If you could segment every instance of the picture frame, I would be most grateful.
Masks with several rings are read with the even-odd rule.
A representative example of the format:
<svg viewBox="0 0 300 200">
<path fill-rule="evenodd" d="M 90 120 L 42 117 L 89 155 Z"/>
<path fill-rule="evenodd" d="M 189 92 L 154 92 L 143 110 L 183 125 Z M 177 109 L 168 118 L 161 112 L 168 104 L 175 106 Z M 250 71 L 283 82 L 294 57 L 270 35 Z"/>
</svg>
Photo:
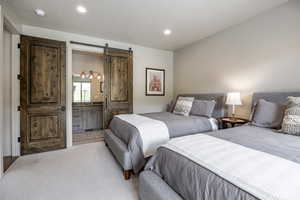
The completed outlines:
<svg viewBox="0 0 300 200">
<path fill-rule="evenodd" d="M 146 78 L 145 91 L 145 95 L 148 96 L 165 96 L 165 70 L 163 69 L 150 68 L 146 68 Z"/>
</svg>

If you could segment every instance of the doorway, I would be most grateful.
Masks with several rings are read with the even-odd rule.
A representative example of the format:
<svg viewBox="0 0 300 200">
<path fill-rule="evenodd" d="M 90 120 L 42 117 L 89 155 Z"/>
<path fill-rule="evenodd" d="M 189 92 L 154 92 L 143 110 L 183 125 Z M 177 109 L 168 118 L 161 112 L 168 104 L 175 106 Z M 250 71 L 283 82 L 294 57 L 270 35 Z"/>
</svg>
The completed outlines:
<svg viewBox="0 0 300 200">
<path fill-rule="evenodd" d="M 103 139 L 103 120 L 104 84 L 104 54 L 99 52 L 95 52 L 78 50 L 73 50 L 72 53 L 72 134 L 73 144 L 75 145 L 88 143 L 102 141 Z"/>
</svg>

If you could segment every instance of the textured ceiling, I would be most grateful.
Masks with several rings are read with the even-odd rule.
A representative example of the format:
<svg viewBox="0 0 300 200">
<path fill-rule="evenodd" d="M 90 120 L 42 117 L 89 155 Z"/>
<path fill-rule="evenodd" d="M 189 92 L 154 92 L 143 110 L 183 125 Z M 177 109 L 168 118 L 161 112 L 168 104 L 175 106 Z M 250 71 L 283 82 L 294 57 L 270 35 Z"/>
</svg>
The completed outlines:
<svg viewBox="0 0 300 200">
<path fill-rule="evenodd" d="M 10 7 L 18 16 L 24 24 L 36 26 L 92 36 L 146 46 L 161 49 L 174 50 L 178 49 L 231 26 L 242 22 L 260 13 L 278 6 L 284 3 L 288 0 L 187 0 L 88 0 L 6 0 Z M 85 15 L 78 14 L 76 10 L 76 5 L 82 5 L 86 7 L 88 11 Z M 40 8 L 46 11 L 46 17 L 38 17 L 33 12 L 35 8 Z M 167 28 L 171 29 L 173 33 L 169 36 L 163 36 L 163 30 Z"/>
</svg>

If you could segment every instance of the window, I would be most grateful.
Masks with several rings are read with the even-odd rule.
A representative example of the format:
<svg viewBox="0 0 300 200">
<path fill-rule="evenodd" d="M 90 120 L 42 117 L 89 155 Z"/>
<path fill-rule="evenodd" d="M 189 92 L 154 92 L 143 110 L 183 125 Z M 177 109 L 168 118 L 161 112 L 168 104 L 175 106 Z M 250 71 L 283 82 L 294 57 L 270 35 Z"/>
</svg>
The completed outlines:
<svg viewBox="0 0 300 200">
<path fill-rule="evenodd" d="M 74 83 L 73 81 L 73 102 L 79 103 L 84 102 L 91 102 L 91 83 L 89 82 L 79 82 L 75 81 Z"/>
</svg>

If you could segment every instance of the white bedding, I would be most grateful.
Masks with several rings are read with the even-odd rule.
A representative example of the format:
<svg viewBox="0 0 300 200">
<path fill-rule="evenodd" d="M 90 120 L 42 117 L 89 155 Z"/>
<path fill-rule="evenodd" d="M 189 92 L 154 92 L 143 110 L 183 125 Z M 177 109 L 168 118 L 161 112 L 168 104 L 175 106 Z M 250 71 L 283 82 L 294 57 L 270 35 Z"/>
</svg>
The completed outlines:
<svg viewBox="0 0 300 200">
<path fill-rule="evenodd" d="M 164 122 L 139 115 L 135 114 L 123 114 L 122 115 L 118 115 L 114 116 L 117 117 L 129 123 L 138 129 L 139 132 L 142 140 L 143 146 L 143 150 L 144 156 L 145 158 L 151 156 L 156 152 L 157 148 L 163 144 L 165 144 L 170 139 L 169 132 L 168 128 Z"/>
<path fill-rule="evenodd" d="M 203 134 L 197 134 L 173 139 L 163 146 L 184 156 L 215 173 L 216 174 L 256 197 L 263 200 L 296 200 L 300 199 L 300 164 L 270 154 L 255 150 L 227 141 Z"/>
</svg>

